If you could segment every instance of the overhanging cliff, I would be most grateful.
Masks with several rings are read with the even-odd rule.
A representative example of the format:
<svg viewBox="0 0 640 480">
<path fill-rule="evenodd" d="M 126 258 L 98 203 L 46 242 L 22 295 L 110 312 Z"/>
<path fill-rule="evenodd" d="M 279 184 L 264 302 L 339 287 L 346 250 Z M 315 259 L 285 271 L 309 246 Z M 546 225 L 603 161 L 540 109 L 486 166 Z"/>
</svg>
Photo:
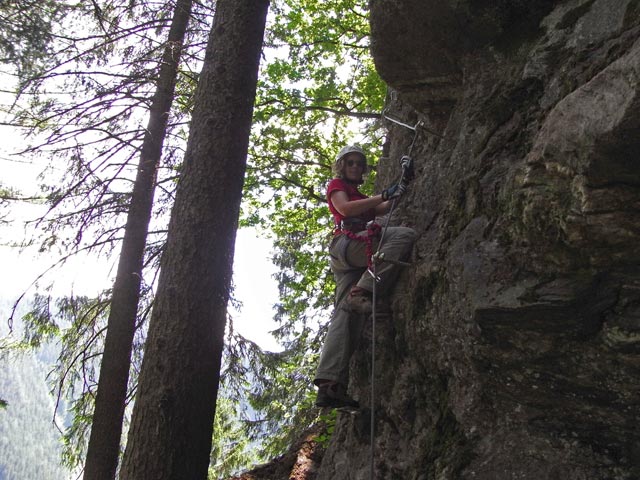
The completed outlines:
<svg viewBox="0 0 640 480">
<path fill-rule="evenodd" d="M 392 299 L 393 319 L 380 321 L 377 328 L 376 479 L 640 479 L 640 129 L 640 4 L 639 0 L 499 1 L 371 0 L 372 48 L 378 71 L 395 92 L 388 110 L 412 124 L 422 122 L 413 152 L 417 176 L 392 221 L 415 227 L 420 236 L 413 253 L 413 266 L 405 271 Z M 341 416 L 317 477 L 324 480 L 369 479 L 369 429 L 367 416 Z M 353 359 L 351 392 L 369 407 L 369 347 L 365 341 Z M 398 174 L 397 160 L 408 148 L 412 133 L 403 127 L 390 124 L 389 163 L 380 168 L 382 183 Z"/>
</svg>

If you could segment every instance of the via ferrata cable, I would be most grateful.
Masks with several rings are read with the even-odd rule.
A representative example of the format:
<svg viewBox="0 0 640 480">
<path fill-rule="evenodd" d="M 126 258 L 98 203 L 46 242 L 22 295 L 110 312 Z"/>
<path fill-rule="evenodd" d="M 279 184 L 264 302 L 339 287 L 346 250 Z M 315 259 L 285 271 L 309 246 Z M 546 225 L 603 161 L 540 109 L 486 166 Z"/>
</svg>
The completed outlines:
<svg viewBox="0 0 640 480">
<path fill-rule="evenodd" d="M 376 273 L 376 264 L 380 261 L 385 261 L 380 252 L 389 224 L 390 219 L 397 205 L 398 197 L 392 199 L 392 203 L 386 218 L 384 227 L 382 231 L 377 250 L 372 259 L 371 264 L 368 270 L 373 277 L 371 325 L 371 344 L 370 397 L 370 480 L 375 480 L 375 463 L 374 459 L 375 451 L 375 363 L 376 353 L 375 349 L 376 329 L 376 324 L 377 284 L 379 279 Z M 406 156 L 410 156 L 417 137 L 418 132 L 417 128 L 421 123 L 420 121 L 413 127 L 395 120 L 391 120 L 401 125 L 412 130 L 414 134 Z M 405 179 L 408 172 L 404 166 L 400 180 L 401 183 Z M 401 264 L 405 262 L 395 262 Z"/>
</svg>

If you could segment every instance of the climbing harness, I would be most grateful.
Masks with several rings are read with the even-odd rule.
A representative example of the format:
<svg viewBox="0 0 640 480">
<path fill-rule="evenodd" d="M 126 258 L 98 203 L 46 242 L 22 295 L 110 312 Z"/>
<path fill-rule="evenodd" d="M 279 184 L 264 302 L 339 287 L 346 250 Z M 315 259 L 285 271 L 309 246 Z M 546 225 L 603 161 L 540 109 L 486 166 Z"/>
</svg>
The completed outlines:
<svg viewBox="0 0 640 480">
<path fill-rule="evenodd" d="M 374 258 L 373 245 L 373 239 L 379 235 L 382 229 L 380 225 L 372 221 L 366 224 L 367 235 L 360 235 L 356 232 L 347 228 L 343 224 L 337 232 L 345 235 L 352 240 L 365 243 L 366 247 L 366 255 L 368 264 L 366 268 L 371 269 L 373 265 Z"/>
<path fill-rule="evenodd" d="M 370 399 L 370 480 L 375 480 L 375 463 L 374 459 L 375 451 L 375 364 L 376 352 L 375 347 L 376 329 L 375 331 L 376 324 L 377 284 L 380 279 L 376 273 L 376 263 L 386 262 L 404 266 L 410 265 L 408 263 L 384 258 L 384 253 L 380 252 L 389 225 L 390 219 L 397 205 L 398 196 L 392 200 L 392 201 L 380 238 L 377 251 L 370 258 L 368 271 L 374 279 L 372 293 L 371 334 L 371 373 L 370 384 L 371 388 Z M 406 154 L 401 160 L 402 168 L 402 173 L 398 184 L 412 179 L 413 173 L 410 156 L 418 134 L 418 127 L 423 123 L 419 121 L 413 127 L 388 116 L 385 109 L 382 114 L 385 118 L 414 132 L 413 138 Z M 403 161 L 406 157 L 409 161 L 407 162 Z"/>
</svg>

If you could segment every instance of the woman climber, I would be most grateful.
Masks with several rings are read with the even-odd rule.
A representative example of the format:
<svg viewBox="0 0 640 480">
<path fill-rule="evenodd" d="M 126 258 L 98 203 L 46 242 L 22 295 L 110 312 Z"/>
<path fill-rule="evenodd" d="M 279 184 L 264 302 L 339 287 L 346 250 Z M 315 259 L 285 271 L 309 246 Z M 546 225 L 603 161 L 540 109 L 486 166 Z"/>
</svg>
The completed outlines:
<svg viewBox="0 0 640 480">
<path fill-rule="evenodd" d="M 315 406 L 332 408 L 349 407 L 357 408 L 359 403 L 347 395 L 349 362 L 360 335 L 363 314 L 372 313 L 372 294 L 375 280 L 368 270 L 371 265 L 373 252 L 377 252 L 381 261 L 376 264 L 376 297 L 383 296 L 389 292 L 399 271 L 398 262 L 409 254 L 416 237 L 415 231 L 407 227 L 388 227 L 378 252 L 381 228 L 373 222 L 376 216 L 383 215 L 390 210 L 393 199 L 399 198 L 405 191 L 410 180 L 411 160 L 408 156 L 402 159 L 403 176 L 400 182 L 386 189 L 380 194 L 370 197 L 360 193 L 358 189 L 368 168 L 364 151 L 360 147 L 348 145 L 341 149 L 333 167 L 335 178 L 328 184 L 327 195 L 329 208 L 335 219 L 336 230 L 329 248 L 331 268 L 335 276 L 336 286 L 335 308 L 322 351 L 314 383 L 319 387 Z M 383 306 L 376 303 L 376 309 Z"/>
</svg>

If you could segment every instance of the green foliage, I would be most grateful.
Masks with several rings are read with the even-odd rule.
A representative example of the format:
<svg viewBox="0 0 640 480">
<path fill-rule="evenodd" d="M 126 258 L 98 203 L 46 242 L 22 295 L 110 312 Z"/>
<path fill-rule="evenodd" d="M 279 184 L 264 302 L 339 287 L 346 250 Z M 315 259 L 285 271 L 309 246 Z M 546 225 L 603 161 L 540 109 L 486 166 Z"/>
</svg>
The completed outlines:
<svg viewBox="0 0 640 480">
<path fill-rule="evenodd" d="M 40 346 L 55 339 L 60 342 L 61 348 L 55 367 L 48 376 L 58 400 L 55 409 L 57 409 L 62 398 L 70 401 L 72 424 L 64 433 L 63 459 L 66 465 L 72 468 L 76 467 L 82 463 L 93 410 L 93 400 L 97 383 L 98 362 L 102 347 L 102 342 L 109 304 L 110 292 L 105 292 L 103 296 L 97 298 L 79 297 L 64 297 L 56 300 L 53 306 L 51 298 L 37 295 L 33 301 L 31 310 L 23 317 L 25 328 L 25 341 L 31 346 Z"/>
<path fill-rule="evenodd" d="M 324 189 L 331 176 L 331 166 L 337 152 L 344 144 L 356 141 L 368 152 L 370 164 L 374 162 L 381 140 L 376 121 L 383 107 L 385 87 L 375 71 L 369 52 L 368 13 L 359 1 L 347 0 L 320 1 L 316 0 L 293 1 L 286 0 L 275 3 L 258 91 L 243 208 L 242 223 L 261 226 L 274 241 L 274 262 L 279 268 L 275 278 L 279 286 L 280 298 L 276 310 L 276 318 L 280 324 L 275 333 L 286 350 L 279 353 L 263 354 L 250 360 L 253 367 L 251 405 L 261 417 L 249 425 L 255 435 L 265 437 L 263 456 L 279 455 L 297 434 L 318 420 L 313 404 L 315 395 L 312 380 L 333 301 L 334 281 L 328 266 L 327 246 L 333 230 L 332 220 L 325 202 Z M 375 178 L 375 168 L 363 188 L 370 193 Z"/>
<path fill-rule="evenodd" d="M 0 358 L 0 391 L 5 401 L 0 401 L 0 479 L 57 479 L 61 480 L 75 478 L 71 471 L 62 467 L 60 463 L 61 445 L 59 432 L 53 422 L 61 423 L 61 419 L 53 416 L 53 399 L 48 391 L 45 380 L 46 372 L 49 366 L 40 358 L 23 352 L 6 358 Z"/>
<path fill-rule="evenodd" d="M 71 403 L 69 410 L 72 419 L 71 423 L 65 430 L 63 436 L 63 444 L 62 461 L 64 465 L 72 469 L 83 465 L 87 447 L 94 407 L 94 395 L 88 391 L 84 391 L 74 397 Z"/>
<path fill-rule="evenodd" d="M 244 221 L 270 227 L 276 223 L 291 224 L 283 210 L 294 200 L 299 202 L 293 209 L 312 209 L 324 203 L 324 184 L 331 174 L 331 165 L 337 149 L 354 136 L 354 132 L 368 126 L 378 117 L 383 105 L 385 86 L 374 70 L 368 47 L 369 28 L 367 14 L 358 3 L 352 0 L 328 1 L 307 0 L 276 2 L 273 7 L 274 17 L 267 35 L 266 61 L 263 66 L 258 87 L 248 173 L 246 179 Z M 375 137 L 361 137 L 365 149 L 378 141 Z"/>
<path fill-rule="evenodd" d="M 326 430 L 324 431 L 316 437 L 316 442 L 322 447 L 326 448 L 334 432 L 337 419 L 337 410 L 333 409 L 328 414 L 320 415 L 320 421 L 326 425 Z"/>
<path fill-rule="evenodd" d="M 107 290 L 97 297 L 72 296 L 53 299 L 49 296 L 36 295 L 31 302 L 30 308 L 21 318 L 16 330 L 22 330 L 22 341 L 9 343 L 5 337 L 0 344 L 0 351 L 6 354 L 31 350 L 33 354 L 53 344 L 57 346 L 57 359 L 46 377 L 55 401 L 48 416 L 61 414 L 70 420 L 62 433 L 62 447 L 61 452 L 63 464 L 70 469 L 75 469 L 83 465 L 92 420 L 99 368 L 110 304 L 111 292 Z M 137 374 L 141 364 L 144 334 L 140 328 L 135 337 L 129 386 L 128 401 L 132 398 L 137 382 Z M 143 293 L 138 321 L 139 326 L 144 323 L 151 307 L 147 300 L 150 296 L 148 287 Z"/>
<path fill-rule="evenodd" d="M 62 2 L 50 0 L 22 0 L 18 2 L 11 0 L 0 0 L 0 21 L 3 26 L 0 30 L 0 62 L 13 66 L 16 70 L 19 77 L 24 79 L 40 70 L 46 62 L 51 50 L 53 24 L 59 22 L 63 15 L 73 7 Z"/>
<path fill-rule="evenodd" d="M 22 153 L 48 164 L 42 176 L 41 190 L 47 200 L 48 212 L 34 225 L 39 231 L 42 250 L 59 249 L 62 253 L 88 250 L 105 255 L 109 255 L 121 240 L 130 198 L 131 183 L 135 177 L 151 98 L 154 93 L 163 49 L 171 16 L 172 3 L 129 2 L 122 0 L 105 0 L 98 2 L 80 2 L 66 7 L 64 18 L 51 26 L 53 38 L 42 67 L 19 83 L 17 101 L 11 108 L 12 122 L 29 135 L 29 143 Z M 175 186 L 176 166 L 181 160 L 185 137 L 184 129 L 189 111 L 178 108 L 170 113 L 168 133 L 158 178 L 159 186 L 149 242 L 150 253 L 164 242 L 167 218 Z M 180 73 L 182 84 L 178 91 L 181 100 L 190 84 L 191 72 L 199 66 L 211 10 L 209 6 L 199 3 L 194 10 Z"/>
<path fill-rule="evenodd" d="M 41 187 L 49 210 L 34 224 L 38 236 L 33 239 L 42 252 L 51 252 L 53 258 L 59 255 L 58 265 L 79 251 L 108 257 L 120 244 L 129 206 L 131 183 L 136 175 L 136 165 L 145 132 L 145 122 L 156 81 L 173 6 L 172 2 L 159 3 L 121 0 L 100 0 L 91 2 L 40 2 L 38 9 L 58 5 L 65 15 L 42 17 L 42 21 L 50 20 L 46 47 L 41 58 L 33 54 L 27 59 L 34 68 L 19 70 L 17 98 L 10 110 L 13 123 L 29 133 L 29 144 L 22 153 L 46 165 Z M 90 422 L 110 296 L 108 291 L 96 299 L 69 297 L 55 300 L 39 295 L 25 319 L 25 337 L 5 347 L 13 349 L 37 348 L 54 337 L 63 348 L 50 378 L 60 400 L 70 398 L 73 423 L 65 433 L 65 461 L 73 466 L 82 462 Z M 159 190 L 146 253 L 141 304 L 137 324 L 142 327 L 150 307 L 151 293 L 166 232 L 167 212 L 170 207 L 175 186 L 176 168 L 182 152 L 187 111 L 176 109 L 170 116 L 170 125 L 162 165 L 158 177 Z M 185 85 L 199 64 L 207 35 L 211 4 L 198 3 L 194 10 L 181 72 Z M 140 364 L 144 329 L 139 327 L 134 347 L 129 392 L 133 392 Z M 2 24 L 0 35 L 12 36 L 11 25 Z M 28 7 L 32 2 L 13 3 L 12 8 Z M 0 3 L 1 15 L 6 3 Z"/>
<path fill-rule="evenodd" d="M 19 198 L 19 192 L 12 188 L 5 188 L 0 182 L 0 226 L 2 226 L 9 223 L 7 219 L 9 216 L 10 210 L 12 206 L 12 202 Z"/>
<path fill-rule="evenodd" d="M 216 415 L 214 423 L 213 445 L 211 453 L 211 460 L 208 477 L 210 480 L 229 477 L 243 467 L 254 464 L 257 460 L 257 455 L 250 450 L 251 444 L 250 438 L 246 434 L 245 428 L 239 419 L 241 415 L 237 402 L 220 394 L 216 403 Z"/>
<path fill-rule="evenodd" d="M 265 352 L 231 333 L 217 418 L 212 475 L 229 472 L 253 458 L 248 451 L 262 441 L 261 460 L 281 453 L 298 433 L 318 420 L 312 405 L 314 392 L 311 382 L 333 299 L 334 282 L 328 267 L 326 247 L 333 227 L 323 194 L 335 155 L 343 144 L 358 141 L 374 164 L 381 141 L 377 123 L 386 88 L 376 73 L 369 52 L 368 11 L 356 0 L 275 0 L 273 6 L 258 87 L 241 224 L 259 226 L 273 239 L 280 297 L 275 318 L 281 323 L 276 333 L 285 350 L 278 353 Z M 74 4 L 65 19 L 50 23 L 57 40 L 47 46 L 46 70 L 22 80 L 14 121 L 32 133 L 32 143 L 25 152 L 49 159 L 50 170 L 41 178 L 49 210 L 37 225 L 43 235 L 39 240 L 42 251 L 72 252 L 86 250 L 106 257 L 119 245 L 130 198 L 130 185 L 144 132 L 143 125 L 158 69 L 159 50 L 166 33 L 170 4 L 107 0 Z M 59 394 L 72 398 L 73 424 L 65 436 L 67 464 L 75 465 L 82 461 L 85 437 L 93 408 L 93 392 L 108 309 L 109 291 L 95 299 L 67 297 L 51 308 L 49 296 L 39 298 L 27 319 L 30 324 L 24 345 L 37 346 L 54 335 L 64 347 L 53 375 Z M 200 2 L 194 12 L 178 83 L 158 185 L 144 274 L 145 285 L 154 284 L 186 138 L 187 118 L 193 106 L 193 93 L 212 10 Z M 133 392 L 141 354 L 143 328 L 137 332 L 130 387 Z M 150 307 L 151 289 L 146 288 L 139 314 L 139 324 L 143 324 Z M 363 188 L 370 193 L 375 178 L 375 168 Z"/>
<path fill-rule="evenodd" d="M 310 384 L 306 383 L 299 371 L 308 371 L 314 362 L 313 356 L 305 355 L 303 348 L 292 348 L 284 352 L 275 353 L 262 351 L 257 345 L 231 332 L 227 340 L 227 350 L 225 354 L 225 365 L 222 374 L 223 389 L 230 398 L 237 403 L 236 409 L 243 421 L 243 430 L 257 454 L 258 460 L 265 461 L 280 454 L 295 440 L 298 433 L 313 424 L 316 416 L 311 408 L 312 392 Z"/>
<path fill-rule="evenodd" d="M 53 300 L 49 296 L 37 295 L 31 305 L 31 309 L 23 316 L 24 332 L 22 344 L 12 346 L 14 350 L 20 347 L 40 347 L 54 341 L 58 343 L 60 348 L 56 362 L 48 377 L 52 390 L 56 397 L 55 410 L 69 408 L 62 412 L 71 418 L 70 425 L 64 431 L 62 452 L 64 464 L 73 469 L 83 464 L 93 412 L 95 393 L 97 386 L 99 367 L 110 303 L 111 292 L 107 290 L 97 297 L 63 297 Z M 143 342 L 143 332 L 138 330 L 134 345 L 128 399 L 132 398 L 141 362 Z M 150 293 L 148 289 L 143 292 L 139 313 L 138 324 L 143 324 L 150 310 L 150 305 L 147 300 Z"/>
<path fill-rule="evenodd" d="M 31 347 L 38 347 L 54 338 L 59 332 L 59 328 L 56 319 L 51 310 L 51 298 L 47 295 L 36 294 L 32 303 L 31 310 L 22 318 L 25 325 L 24 342 Z"/>
</svg>

